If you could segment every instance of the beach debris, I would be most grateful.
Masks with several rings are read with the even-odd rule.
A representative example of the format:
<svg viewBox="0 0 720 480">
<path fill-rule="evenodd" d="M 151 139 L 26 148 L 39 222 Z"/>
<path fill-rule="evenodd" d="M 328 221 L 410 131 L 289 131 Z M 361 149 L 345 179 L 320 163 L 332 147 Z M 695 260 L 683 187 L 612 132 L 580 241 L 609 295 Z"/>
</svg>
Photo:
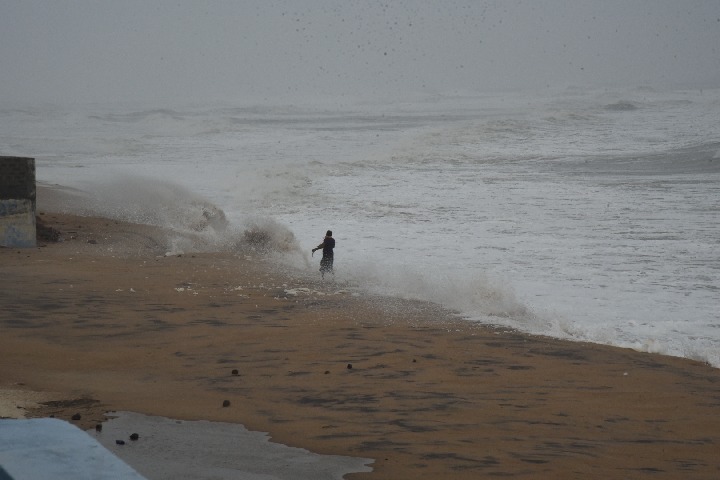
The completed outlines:
<svg viewBox="0 0 720 480">
<path fill-rule="evenodd" d="M 139 434 L 135 433 L 132 433 L 129 438 L 133 441 L 137 441 L 139 438 Z"/>
<path fill-rule="evenodd" d="M 350 363 L 347 364 L 347 369 L 350 370 L 353 368 L 353 365 Z"/>
<path fill-rule="evenodd" d="M 328 374 L 330 374 L 330 372 L 331 371 L 327 370 L 323 373 L 327 375 Z"/>
<path fill-rule="evenodd" d="M 224 400 L 222 406 L 225 407 L 229 407 L 230 405 L 230 401 L 228 400 Z"/>
<path fill-rule="evenodd" d="M 114 442 L 118 445 L 125 445 L 125 441 L 123 440 L 117 440 Z"/>
<path fill-rule="evenodd" d="M 72 420 L 77 421 L 81 419 L 81 417 L 80 413 L 75 413 L 71 418 Z"/>
<path fill-rule="evenodd" d="M 96 424 L 95 429 L 97 432 L 101 432 L 103 427 L 102 428 L 102 424 Z"/>
<path fill-rule="evenodd" d="M 189 291 L 193 291 L 192 285 L 194 285 L 192 283 L 188 282 L 182 282 L 179 287 L 174 287 L 175 291 L 180 292 Z"/>
<path fill-rule="evenodd" d="M 239 371 L 237 369 L 233 369 L 231 373 L 235 376 L 239 375 Z"/>
</svg>

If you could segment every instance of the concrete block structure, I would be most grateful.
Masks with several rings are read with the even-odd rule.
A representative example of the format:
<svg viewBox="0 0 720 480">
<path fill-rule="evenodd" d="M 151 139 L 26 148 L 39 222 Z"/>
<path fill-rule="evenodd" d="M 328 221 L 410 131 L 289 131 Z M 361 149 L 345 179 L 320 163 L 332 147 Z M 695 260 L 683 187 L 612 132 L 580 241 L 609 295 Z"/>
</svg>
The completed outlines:
<svg viewBox="0 0 720 480">
<path fill-rule="evenodd" d="M 33 247 L 37 246 L 36 233 L 36 193 L 35 162 L 34 158 L 0 156 L 0 246 L 11 247 Z"/>
</svg>

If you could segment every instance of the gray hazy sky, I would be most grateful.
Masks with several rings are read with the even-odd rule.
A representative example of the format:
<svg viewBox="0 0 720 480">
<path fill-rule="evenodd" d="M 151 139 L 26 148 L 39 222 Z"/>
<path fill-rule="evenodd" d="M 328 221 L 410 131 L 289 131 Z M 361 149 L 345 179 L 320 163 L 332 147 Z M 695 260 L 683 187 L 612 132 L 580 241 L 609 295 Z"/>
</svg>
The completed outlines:
<svg viewBox="0 0 720 480">
<path fill-rule="evenodd" d="M 0 102 L 33 100 L 59 102 L 121 100 L 154 102 L 262 98 L 290 96 L 374 94 L 389 95 L 414 92 L 482 91 L 522 88 L 559 88 L 576 85 L 720 87 L 720 0 L 434 0 L 295 0 L 215 1 L 163 0 L 0 0 Z"/>
</svg>

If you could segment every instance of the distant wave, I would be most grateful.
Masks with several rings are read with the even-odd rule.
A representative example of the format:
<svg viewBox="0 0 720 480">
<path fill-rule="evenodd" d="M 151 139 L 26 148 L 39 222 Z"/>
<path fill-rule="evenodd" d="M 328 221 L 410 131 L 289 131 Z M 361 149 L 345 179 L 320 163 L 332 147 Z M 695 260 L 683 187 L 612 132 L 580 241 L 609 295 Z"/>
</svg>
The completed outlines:
<svg viewBox="0 0 720 480">
<path fill-rule="evenodd" d="M 605 110 L 614 111 L 633 111 L 638 109 L 640 107 L 636 103 L 629 101 L 620 101 L 605 105 L 604 108 Z"/>
<path fill-rule="evenodd" d="M 98 115 L 90 115 L 89 118 L 97 120 L 113 122 L 134 122 L 151 118 L 156 118 L 165 119 L 169 118 L 175 120 L 182 120 L 186 118 L 186 115 L 175 110 L 169 109 L 154 109 L 150 110 L 127 113 L 110 113 Z"/>
</svg>

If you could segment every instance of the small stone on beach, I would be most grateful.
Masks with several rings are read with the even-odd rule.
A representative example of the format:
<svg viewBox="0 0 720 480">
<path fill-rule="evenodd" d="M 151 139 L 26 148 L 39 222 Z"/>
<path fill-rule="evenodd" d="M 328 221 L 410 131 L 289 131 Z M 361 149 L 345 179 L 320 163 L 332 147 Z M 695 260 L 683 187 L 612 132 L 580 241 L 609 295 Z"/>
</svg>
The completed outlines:
<svg viewBox="0 0 720 480">
<path fill-rule="evenodd" d="M 348 370 L 351 370 L 353 368 L 352 364 L 348 364 L 347 367 Z"/>
<path fill-rule="evenodd" d="M 239 373 L 237 369 L 233 369 L 232 371 L 232 375 L 238 375 Z"/>
<path fill-rule="evenodd" d="M 224 400 L 223 403 L 223 407 L 229 407 L 230 405 L 230 401 L 228 400 Z"/>
<path fill-rule="evenodd" d="M 81 415 L 78 413 L 74 414 L 71 418 L 71 419 L 76 421 L 81 419 Z"/>
<path fill-rule="evenodd" d="M 122 440 L 117 440 L 114 442 L 118 445 L 125 445 L 125 442 Z"/>
<path fill-rule="evenodd" d="M 139 438 L 139 434 L 135 433 L 132 433 L 129 438 L 134 441 L 138 440 Z"/>
</svg>

